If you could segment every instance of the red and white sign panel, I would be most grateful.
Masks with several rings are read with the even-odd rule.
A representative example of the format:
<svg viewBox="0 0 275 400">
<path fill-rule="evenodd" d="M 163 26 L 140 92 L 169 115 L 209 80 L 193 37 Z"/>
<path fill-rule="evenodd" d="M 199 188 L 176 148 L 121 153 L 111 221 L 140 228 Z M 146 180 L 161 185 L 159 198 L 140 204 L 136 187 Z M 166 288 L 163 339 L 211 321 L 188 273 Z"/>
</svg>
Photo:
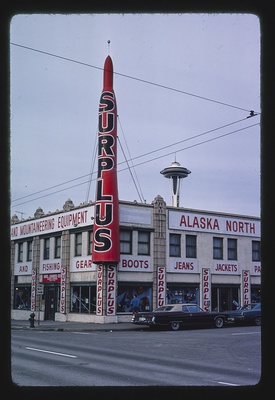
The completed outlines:
<svg viewBox="0 0 275 400">
<path fill-rule="evenodd" d="M 243 270 L 242 273 L 242 283 L 243 301 L 243 305 L 249 304 L 251 301 L 251 295 L 250 276 L 250 271 L 248 270 Z"/>
<path fill-rule="evenodd" d="M 211 276 L 210 269 L 208 268 L 203 268 L 202 271 L 202 291 L 203 305 L 203 309 L 206 311 L 211 311 Z"/>
<path fill-rule="evenodd" d="M 169 229 L 174 229 L 181 230 L 205 232 L 236 235 L 245 236 L 260 237 L 261 233 L 260 228 L 260 219 L 242 218 L 237 217 L 235 218 L 216 215 L 184 212 L 169 210 L 168 218 L 169 224 Z"/>
<path fill-rule="evenodd" d="M 21 262 L 20 263 L 16 263 L 15 266 L 14 274 L 15 276 L 24 275 L 31 275 L 32 273 L 32 262 L 24 262 L 26 263 Z"/>
<path fill-rule="evenodd" d="M 131 256 L 121 255 L 121 260 L 118 266 L 119 271 L 129 271 L 134 272 L 132 271 L 148 272 L 152 272 L 153 270 L 152 262 L 151 261 L 151 257 L 141 256 Z"/>
<path fill-rule="evenodd" d="M 48 274 L 61 273 L 61 262 L 53 259 L 51 260 L 43 261 L 41 265 L 40 263 L 40 274 Z"/>
<path fill-rule="evenodd" d="M 198 260 L 196 259 L 189 259 L 191 258 L 186 259 L 171 257 L 170 260 L 170 272 L 179 273 L 198 273 Z"/>
<path fill-rule="evenodd" d="M 103 265 L 101 264 L 99 264 L 97 268 L 97 290 L 96 309 L 96 315 L 103 315 Z"/>
<path fill-rule="evenodd" d="M 37 220 L 31 221 L 27 221 L 11 226 L 11 240 L 25 238 L 23 237 L 35 236 L 53 232 L 72 229 L 76 227 L 83 227 L 87 226 L 92 225 L 92 221 L 94 216 L 94 206 L 90 206 L 74 211 L 56 214 L 51 216 L 46 216 Z"/>
<path fill-rule="evenodd" d="M 59 273 L 55 273 L 53 274 L 46 274 L 42 275 L 42 282 L 45 283 L 59 283 L 61 280 L 61 274 Z"/>
<path fill-rule="evenodd" d="M 261 262 L 253 262 L 252 265 L 252 270 L 251 275 L 261 276 Z"/>
<path fill-rule="evenodd" d="M 66 291 L 66 267 L 62 267 L 61 270 L 61 274 L 60 291 L 60 313 L 65 313 L 65 309 Z"/>
<path fill-rule="evenodd" d="M 32 274 L 31 289 L 31 311 L 33 312 L 35 311 L 35 307 L 36 291 L 36 270 L 32 270 Z"/>
<path fill-rule="evenodd" d="M 157 307 L 159 307 L 165 305 L 166 301 L 166 278 L 165 267 L 158 267 L 157 270 Z"/>
<path fill-rule="evenodd" d="M 213 273 L 216 274 L 232 275 L 236 275 L 239 274 L 239 265 L 237 261 L 221 260 L 219 261 L 215 261 L 213 264 Z"/>
<path fill-rule="evenodd" d="M 116 266 L 114 265 L 108 265 L 107 270 L 107 315 L 116 315 L 116 293 L 117 279 L 117 275 Z"/>
<path fill-rule="evenodd" d="M 73 257 L 71 261 L 70 271 L 73 272 L 79 272 L 92 271 L 96 271 L 96 264 L 93 263 L 90 254 L 89 256 L 77 257 Z"/>
</svg>

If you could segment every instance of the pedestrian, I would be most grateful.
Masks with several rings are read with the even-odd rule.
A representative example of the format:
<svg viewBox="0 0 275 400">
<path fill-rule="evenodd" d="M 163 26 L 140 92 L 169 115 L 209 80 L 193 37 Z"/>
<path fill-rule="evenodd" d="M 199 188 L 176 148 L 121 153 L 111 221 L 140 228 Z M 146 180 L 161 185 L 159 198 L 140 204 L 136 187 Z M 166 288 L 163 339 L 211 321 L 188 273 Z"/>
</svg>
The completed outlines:
<svg viewBox="0 0 275 400">
<path fill-rule="evenodd" d="M 73 311 L 76 311 L 77 310 L 77 306 L 76 302 L 78 298 L 78 294 L 75 290 L 72 295 L 72 301 Z"/>
<path fill-rule="evenodd" d="M 137 313 L 140 309 L 140 300 L 137 296 L 137 294 L 134 294 L 134 295 L 131 301 L 130 308 L 130 309 L 133 313 Z"/>
</svg>

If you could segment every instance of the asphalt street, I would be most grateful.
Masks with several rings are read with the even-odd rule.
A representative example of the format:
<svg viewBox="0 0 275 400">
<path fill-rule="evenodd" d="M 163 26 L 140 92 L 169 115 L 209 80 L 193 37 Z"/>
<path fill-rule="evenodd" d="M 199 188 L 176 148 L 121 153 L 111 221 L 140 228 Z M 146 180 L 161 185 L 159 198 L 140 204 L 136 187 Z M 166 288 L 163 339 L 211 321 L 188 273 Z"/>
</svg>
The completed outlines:
<svg viewBox="0 0 275 400">
<path fill-rule="evenodd" d="M 152 331 L 146 327 L 142 329 L 92 330 L 85 331 L 81 330 L 23 329 L 12 329 L 11 362 L 12 382 L 17 385 L 32 387 L 50 387 L 85 386 L 89 387 L 164 386 L 179 387 L 195 386 L 238 387 L 252 385 L 256 388 L 260 381 L 261 375 L 261 327 L 228 327 L 220 329 L 187 329 L 175 332 L 171 331 Z"/>
</svg>

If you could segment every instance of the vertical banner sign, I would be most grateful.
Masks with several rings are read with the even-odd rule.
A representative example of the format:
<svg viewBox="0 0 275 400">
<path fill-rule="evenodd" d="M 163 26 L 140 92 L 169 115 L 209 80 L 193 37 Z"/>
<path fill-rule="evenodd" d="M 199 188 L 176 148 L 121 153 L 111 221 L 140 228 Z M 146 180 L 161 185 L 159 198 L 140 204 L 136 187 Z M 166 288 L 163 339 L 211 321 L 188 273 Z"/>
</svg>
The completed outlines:
<svg viewBox="0 0 275 400">
<path fill-rule="evenodd" d="M 35 310 L 35 306 L 36 290 L 36 270 L 32 270 L 32 274 L 31 287 L 31 311 L 34 312 Z"/>
<path fill-rule="evenodd" d="M 208 268 L 203 268 L 202 271 L 202 290 L 203 306 L 203 310 L 207 311 L 211 311 L 211 280 L 210 269 Z"/>
<path fill-rule="evenodd" d="M 116 289 L 117 281 L 116 266 L 114 265 L 108 265 L 107 272 L 107 315 L 115 315 L 116 313 Z"/>
<path fill-rule="evenodd" d="M 251 301 L 250 281 L 250 271 L 248 270 L 243 270 L 242 274 L 242 278 L 243 300 L 243 305 L 249 304 Z"/>
<path fill-rule="evenodd" d="M 66 289 L 66 267 L 62 267 L 61 270 L 61 274 L 60 291 L 60 313 L 65 313 L 65 309 Z"/>
<path fill-rule="evenodd" d="M 103 305 L 102 301 L 103 295 L 103 265 L 101 264 L 97 266 L 97 290 L 96 309 L 96 315 L 102 315 L 103 313 Z"/>
<path fill-rule="evenodd" d="M 166 282 L 165 267 L 158 267 L 157 270 L 157 307 L 159 307 L 165 305 L 166 301 Z"/>
<path fill-rule="evenodd" d="M 119 207 L 118 196 L 117 173 L 117 112 L 116 101 L 113 86 L 113 65 L 111 57 L 109 56 L 105 59 L 104 69 L 103 90 L 100 98 L 99 111 L 98 138 L 98 170 L 96 192 L 93 243 L 92 259 L 94 263 L 118 263 L 120 259 L 119 222 Z"/>
</svg>

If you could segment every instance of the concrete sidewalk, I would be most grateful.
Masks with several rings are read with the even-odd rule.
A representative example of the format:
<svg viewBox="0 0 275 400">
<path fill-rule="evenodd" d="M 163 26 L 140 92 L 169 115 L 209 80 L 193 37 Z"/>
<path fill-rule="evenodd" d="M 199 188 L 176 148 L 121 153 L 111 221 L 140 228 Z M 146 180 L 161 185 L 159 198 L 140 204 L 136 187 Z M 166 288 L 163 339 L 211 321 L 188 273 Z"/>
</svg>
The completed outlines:
<svg viewBox="0 0 275 400">
<path fill-rule="evenodd" d="M 45 321 L 39 321 L 35 320 L 34 324 L 34 328 L 30 328 L 30 322 L 27 320 L 11 320 L 11 329 L 14 330 L 29 330 L 52 331 L 71 331 L 78 332 L 101 331 L 109 332 L 112 331 L 138 331 L 149 328 L 145 326 L 136 326 L 130 322 L 112 323 L 100 324 L 102 323 L 91 323 L 73 322 Z"/>
</svg>

